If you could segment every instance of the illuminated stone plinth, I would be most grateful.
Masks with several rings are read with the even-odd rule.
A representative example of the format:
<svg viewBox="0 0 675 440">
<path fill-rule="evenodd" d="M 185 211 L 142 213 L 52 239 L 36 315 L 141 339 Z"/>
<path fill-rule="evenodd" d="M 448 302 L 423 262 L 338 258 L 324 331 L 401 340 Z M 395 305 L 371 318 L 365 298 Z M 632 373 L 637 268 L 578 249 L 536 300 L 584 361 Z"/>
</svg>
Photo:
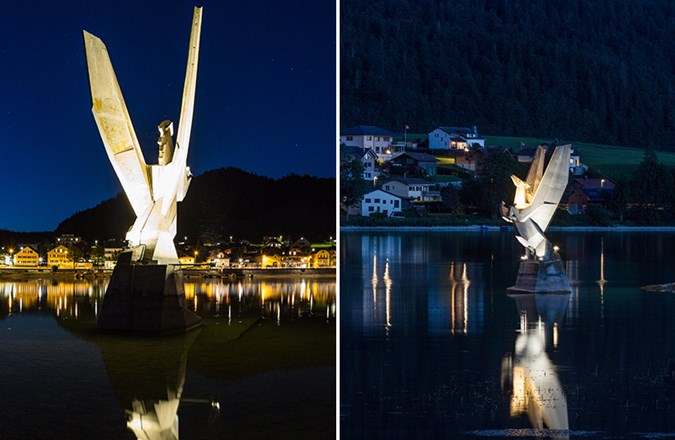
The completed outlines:
<svg viewBox="0 0 675 440">
<path fill-rule="evenodd" d="M 185 307 L 185 298 L 182 271 L 170 265 L 131 263 L 131 251 L 121 255 L 109 283 L 97 323 L 98 330 L 163 335 L 184 332 L 201 325 L 201 318 Z"/>
<path fill-rule="evenodd" d="M 571 289 L 562 261 L 558 255 L 554 254 L 551 258 L 543 260 L 539 260 L 535 258 L 531 258 L 521 261 L 515 285 L 506 290 L 510 293 L 560 293 L 564 294 L 571 293 Z"/>
</svg>

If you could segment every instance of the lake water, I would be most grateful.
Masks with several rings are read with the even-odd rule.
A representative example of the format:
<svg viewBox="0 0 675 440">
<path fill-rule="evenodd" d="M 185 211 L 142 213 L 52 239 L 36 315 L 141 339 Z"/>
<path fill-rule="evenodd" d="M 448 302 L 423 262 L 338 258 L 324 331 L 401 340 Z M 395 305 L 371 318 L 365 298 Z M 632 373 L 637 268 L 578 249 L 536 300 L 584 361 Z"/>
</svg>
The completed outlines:
<svg viewBox="0 0 675 440">
<path fill-rule="evenodd" d="M 204 318 L 203 328 L 181 336 L 165 338 L 134 338 L 102 335 L 95 332 L 95 319 L 104 297 L 107 280 L 75 282 L 48 279 L 0 283 L 0 439 L 123 439 L 150 438 L 208 439 L 215 438 L 335 438 L 335 278 L 310 278 L 251 279 L 232 283 L 214 279 L 185 282 L 187 303 Z"/>
<path fill-rule="evenodd" d="M 506 290 L 515 283 L 520 256 L 524 250 L 510 232 L 421 232 L 375 233 L 344 232 L 341 237 L 340 336 L 340 421 L 342 438 L 481 438 L 485 437 L 564 438 L 632 438 L 675 437 L 675 294 L 642 292 L 639 286 L 675 282 L 675 233 L 550 232 L 551 241 L 560 247 L 572 289 L 571 295 L 508 296 Z"/>
</svg>

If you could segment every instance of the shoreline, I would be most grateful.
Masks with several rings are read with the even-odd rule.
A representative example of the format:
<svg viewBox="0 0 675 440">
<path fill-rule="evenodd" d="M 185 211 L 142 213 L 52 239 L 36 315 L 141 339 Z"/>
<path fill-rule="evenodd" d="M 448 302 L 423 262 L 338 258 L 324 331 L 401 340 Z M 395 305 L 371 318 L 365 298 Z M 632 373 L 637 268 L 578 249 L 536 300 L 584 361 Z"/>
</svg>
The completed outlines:
<svg viewBox="0 0 675 440">
<path fill-rule="evenodd" d="M 300 269 L 290 268 L 268 269 L 223 269 L 223 271 L 211 269 L 195 269 L 183 268 L 183 274 L 184 280 L 217 278 L 230 281 L 234 280 L 251 279 L 294 278 L 321 278 L 336 277 L 337 268 L 314 268 Z M 50 269 L 22 268 L 0 268 L 0 281 L 48 280 L 57 281 L 89 281 L 109 279 L 112 274 L 112 270 L 102 270 L 98 271 L 84 270 L 62 269 L 55 272 Z"/>
<path fill-rule="evenodd" d="M 466 226 L 340 226 L 340 232 L 385 232 L 389 231 L 400 232 L 512 232 L 512 227 L 509 225 L 500 226 L 488 225 L 468 225 Z M 550 226 L 546 231 L 599 232 L 675 232 L 675 226 Z"/>
</svg>

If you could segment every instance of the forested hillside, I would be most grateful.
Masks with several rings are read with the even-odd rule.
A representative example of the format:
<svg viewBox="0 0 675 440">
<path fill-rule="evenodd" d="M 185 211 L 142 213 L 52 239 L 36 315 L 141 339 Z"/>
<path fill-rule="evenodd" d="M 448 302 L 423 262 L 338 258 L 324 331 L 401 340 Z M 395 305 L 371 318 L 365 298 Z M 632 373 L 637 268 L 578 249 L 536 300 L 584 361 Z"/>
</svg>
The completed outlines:
<svg viewBox="0 0 675 440">
<path fill-rule="evenodd" d="M 508 0 L 486 1 L 464 0 L 343 0 L 341 4 L 340 32 L 341 80 L 341 128 L 366 123 L 402 132 L 405 123 L 414 132 L 426 132 L 440 125 L 477 126 L 482 133 L 568 139 L 617 145 L 675 150 L 675 118 L 672 107 L 675 97 L 675 3 L 670 0 Z"/>
</svg>

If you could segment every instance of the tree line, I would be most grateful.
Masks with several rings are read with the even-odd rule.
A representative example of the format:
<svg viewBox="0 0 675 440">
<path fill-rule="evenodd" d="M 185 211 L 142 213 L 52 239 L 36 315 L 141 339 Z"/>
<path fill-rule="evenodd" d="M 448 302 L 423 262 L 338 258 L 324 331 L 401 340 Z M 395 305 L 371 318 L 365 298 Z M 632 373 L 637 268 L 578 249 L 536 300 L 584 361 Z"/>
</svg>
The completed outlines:
<svg viewBox="0 0 675 440">
<path fill-rule="evenodd" d="M 486 134 L 534 136 L 674 151 L 675 119 L 672 108 L 675 97 L 672 55 L 675 51 L 675 3 L 668 0 L 545 0 L 533 2 L 526 0 L 346 0 L 341 3 L 340 39 L 341 97 L 341 127 L 372 123 L 401 133 L 406 123 L 412 132 L 427 132 L 442 125 L 477 126 Z"/>
</svg>

